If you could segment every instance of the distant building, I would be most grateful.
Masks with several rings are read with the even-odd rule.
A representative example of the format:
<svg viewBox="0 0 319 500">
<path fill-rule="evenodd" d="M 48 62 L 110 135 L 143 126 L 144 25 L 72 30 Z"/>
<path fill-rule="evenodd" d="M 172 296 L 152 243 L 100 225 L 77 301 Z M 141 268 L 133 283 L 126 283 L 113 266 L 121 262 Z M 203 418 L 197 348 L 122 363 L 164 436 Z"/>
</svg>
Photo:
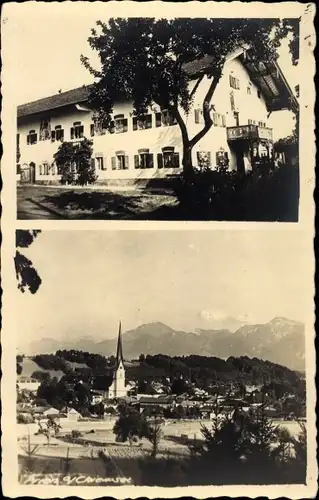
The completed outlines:
<svg viewBox="0 0 319 500">
<path fill-rule="evenodd" d="M 117 345 L 116 359 L 116 363 L 115 368 L 113 374 L 113 381 L 108 390 L 108 399 L 117 399 L 121 398 L 126 397 L 128 392 L 128 388 L 125 382 L 125 371 L 123 353 L 122 343 L 121 328 L 121 323 L 120 321 L 119 329 Z"/>
<path fill-rule="evenodd" d="M 40 382 L 36 379 L 30 377 L 26 377 L 20 376 L 17 381 L 18 387 L 18 389 L 22 391 L 23 390 L 28 391 L 34 393 L 36 393 L 40 385 Z"/>
</svg>

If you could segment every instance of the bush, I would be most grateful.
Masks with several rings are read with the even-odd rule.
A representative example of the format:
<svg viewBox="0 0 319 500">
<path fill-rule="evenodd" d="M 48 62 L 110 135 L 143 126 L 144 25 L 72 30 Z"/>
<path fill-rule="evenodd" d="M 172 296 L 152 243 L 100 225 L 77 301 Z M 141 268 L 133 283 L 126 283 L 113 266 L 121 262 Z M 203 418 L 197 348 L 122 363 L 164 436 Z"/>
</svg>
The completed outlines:
<svg viewBox="0 0 319 500">
<path fill-rule="evenodd" d="M 180 203 L 181 208 L 188 213 L 187 217 L 193 219 L 227 220 L 280 221 L 298 221 L 299 187 L 299 168 L 285 165 L 275 168 L 269 164 L 265 164 L 246 174 L 234 171 L 227 171 L 224 167 L 213 170 L 196 171 L 192 183 L 186 183 L 182 177 L 175 182 L 175 193 Z"/>
</svg>

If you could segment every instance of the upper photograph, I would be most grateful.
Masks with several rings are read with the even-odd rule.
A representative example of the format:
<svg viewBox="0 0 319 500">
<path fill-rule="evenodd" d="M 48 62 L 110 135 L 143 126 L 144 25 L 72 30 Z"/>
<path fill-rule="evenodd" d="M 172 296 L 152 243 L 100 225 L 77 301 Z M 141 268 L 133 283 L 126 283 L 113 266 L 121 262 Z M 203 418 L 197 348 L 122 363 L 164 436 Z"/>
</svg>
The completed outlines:
<svg viewBox="0 0 319 500">
<path fill-rule="evenodd" d="M 298 222 L 299 196 L 299 72 L 299 20 L 295 18 L 278 19 L 260 18 L 105 18 L 93 15 L 66 17 L 61 10 L 60 17 L 22 18 L 17 21 L 20 43 L 18 62 L 20 86 L 17 105 L 17 149 L 16 153 L 17 219 L 71 219 L 187 221 L 233 221 Z"/>
</svg>

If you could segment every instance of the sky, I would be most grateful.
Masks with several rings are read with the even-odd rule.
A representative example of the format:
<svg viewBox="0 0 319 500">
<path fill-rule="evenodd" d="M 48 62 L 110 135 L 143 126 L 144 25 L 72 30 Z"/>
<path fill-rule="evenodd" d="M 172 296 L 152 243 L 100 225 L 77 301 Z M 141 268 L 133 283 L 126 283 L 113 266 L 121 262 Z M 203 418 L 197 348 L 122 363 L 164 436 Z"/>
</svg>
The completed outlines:
<svg viewBox="0 0 319 500">
<path fill-rule="evenodd" d="M 31 259 L 42 280 L 42 284 L 36 294 L 16 292 L 16 305 L 20 346 L 41 338 L 72 339 L 87 336 L 100 340 L 116 337 L 120 318 L 125 331 L 144 323 L 160 321 L 176 329 L 193 331 L 197 328 L 214 328 L 215 319 L 230 316 L 253 323 L 267 322 L 277 316 L 303 321 L 309 304 L 309 297 L 303 291 L 308 282 L 305 240 L 299 231 L 283 230 L 191 230 L 165 230 L 103 230 L 43 231 L 25 252 L 26 256 Z"/>
<path fill-rule="evenodd" d="M 98 61 L 97 54 L 91 50 L 87 40 L 93 27 L 98 19 L 107 20 L 108 14 L 106 4 L 101 8 L 100 2 L 95 2 L 83 9 L 61 4 L 52 4 L 32 9 L 32 15 L 26 15 L 26 11 L 21 8 L 8 17 L 10 40 L 15 55 L 9 62 L 12 82 L 19 82 L 13 86 L 15 106 L 57 93 L 60 89 L 64 91 L 86 84 L 93 83 L 92 75 L 79 63 L 81 54 L 89 57 L 94 66 L 98 67 Z M 287 43 L 283 43 L 280 52 L 279 63 L 292 89 L 299 83 L 298 68 L 292 66 Z M 277 112 L 270 118 L 276 135 L 282 136 L 289 134 L 293 126 L 292 116 L 286 112 Z"/>
</svg>

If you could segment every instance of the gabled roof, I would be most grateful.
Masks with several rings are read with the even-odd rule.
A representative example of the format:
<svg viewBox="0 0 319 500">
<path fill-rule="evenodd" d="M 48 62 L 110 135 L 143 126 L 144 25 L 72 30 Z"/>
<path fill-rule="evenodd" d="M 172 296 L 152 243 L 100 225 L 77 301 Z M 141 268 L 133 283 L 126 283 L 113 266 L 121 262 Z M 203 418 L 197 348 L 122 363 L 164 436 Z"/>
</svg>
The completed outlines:
<svg viewBox="0 0 319 500">
<path fill-rule="evenodd" d="M 24 117 L 26 116 L 53 110 L 59 108 L 70 105 L 76 104 L 87 101 L 89 97 L 90 90 L 93 86 L 91 85 L 84 86 L 64 92 L 59 93 L 55 95 L 37 100 L 29 103 L 18 106 L 17 110 L 17 114 L 18 118 Z"/>
<path fill-rule="evenodd" d="M 249 51 L 242 50 L 237 52 L 235 57 L 240 57 L 252 80 L 260 89 L 264 96 L 269 111 L 274 111 L 291 107 L 295 110 L 298 110 L 299 106 L 298 102 L 281 70 L 277 62 L 268 62 L 262 61 L 258 63 L 252 61 L 249 57 Z M 74 105 L 88 101 L 90 92 L 93 85 L 84 85 L 75 89 L 60 93 L 18 106 L 17 111 L 18 118 L 20 118 L 39 113 L 42 113 L 70 105 Z M 207 55 L 199 59 L 184 64 L 184 69 L 191 78 L 199 77 L 213 70 L 212 56 Z M 240 52 L 246 55 L 240 54 Z"/>
</svg>

